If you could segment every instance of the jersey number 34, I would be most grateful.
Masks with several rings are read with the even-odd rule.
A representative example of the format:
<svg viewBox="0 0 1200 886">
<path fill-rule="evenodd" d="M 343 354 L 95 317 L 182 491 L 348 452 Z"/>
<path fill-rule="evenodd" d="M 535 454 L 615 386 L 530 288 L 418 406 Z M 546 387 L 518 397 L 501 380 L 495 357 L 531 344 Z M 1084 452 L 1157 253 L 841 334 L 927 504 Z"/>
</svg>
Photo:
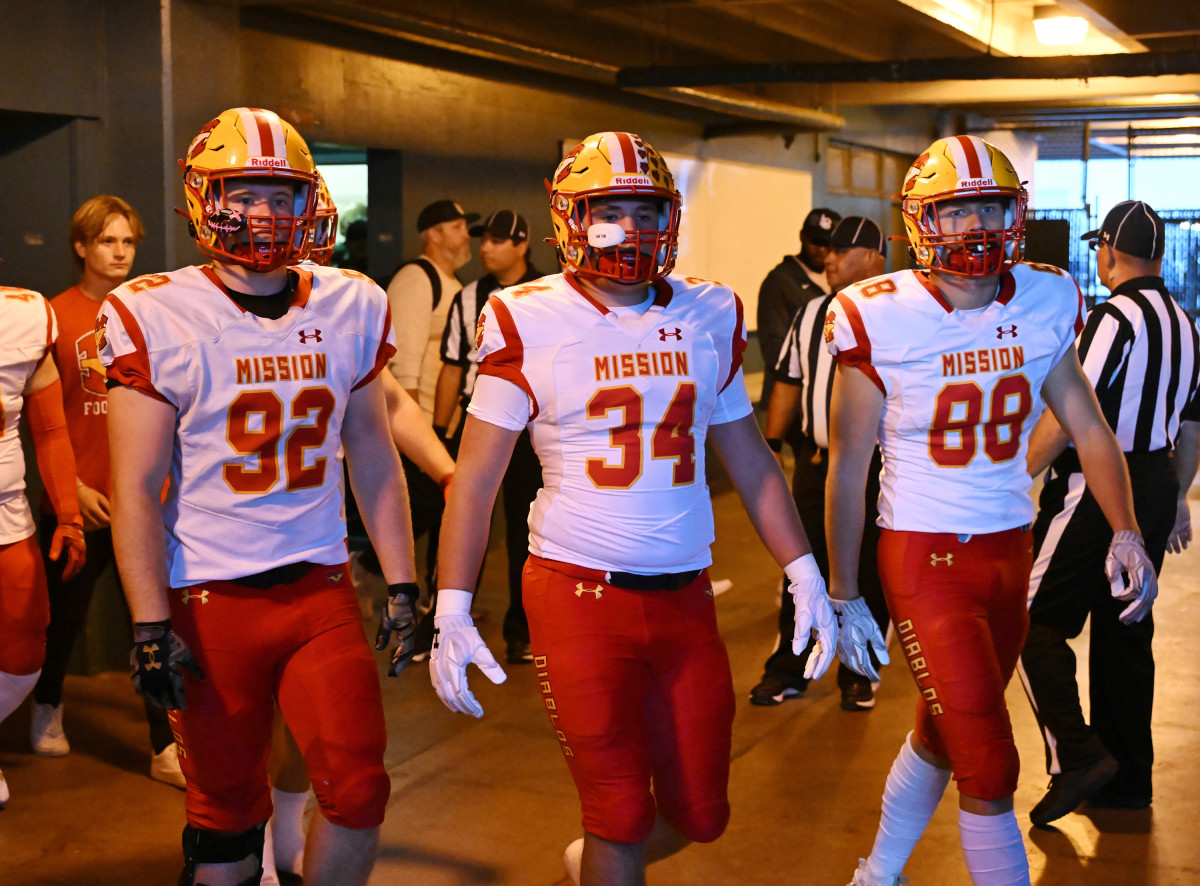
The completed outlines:
<svg viewBox="0 0 1200 886">
<path fill-rule="evenodd" d="M 620 423 L 609 430 L 610 445 L 620 452 L 620 463 L 612 464 L 605 458 L 590 457 L 586 461 L 586 473 L 597 489 L 627 489 L 637 481 L 643 470 L 643 422 L 644 402 L 640 393 L 632 386 L 622 385 L 597 390 L 586 404 L 587 419 L 604 419 L 613 411 L 621 412 Z M 695 441 L 692 435 L 695 413 L 696 387 L 692 381 L 679 384 L 662 418 L 651 433 L 650 446 L 651 458 L 675 460 L 672 470 L 673 486 L 688 485 L 695 481 Z"/>
</svg>

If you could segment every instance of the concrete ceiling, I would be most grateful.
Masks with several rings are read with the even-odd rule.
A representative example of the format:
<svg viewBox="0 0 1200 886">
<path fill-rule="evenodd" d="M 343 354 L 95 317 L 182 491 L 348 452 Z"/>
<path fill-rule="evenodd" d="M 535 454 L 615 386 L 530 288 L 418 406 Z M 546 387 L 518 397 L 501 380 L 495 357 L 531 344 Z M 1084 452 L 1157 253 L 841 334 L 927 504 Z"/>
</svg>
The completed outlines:
<svg viewBox="0 0 1200 886">
<path fill-rule="evenodd" d="M 1200 0 L 1163 0 L 1151 5 L 1121 0 L 1057 0 L 1060 9 L 1089 21 L 1089 38 L 1078 47 L 1044 47 L 1033 37 L 1034 0 L 444 0 L 440 4 L 422 0 L 241 0 L 242 20 L 247 26 L 283 28 L 307 21 L 320 23 L 317 33 L 362 34 L 377 48 L 382 40 L 490 64 L 548 80 L 568 90 L 575 84 L 634 93 L 683 109 L 706 123 L 710 134 L 758 129 L 789 132 L 837 130 L 847 108 L 866 105 L 930 105 L 963 115 L 980 125 L 1027 127 L 1081 126 L 1084 120 L 1106 118 L 1104 125 L 1129 137 L 1120 152 L 1138 140 L 1129 130 L 1170 126 L 1180 146 L 1200 141 L 1185 132 L 1200 123 Z"/>
</svg>

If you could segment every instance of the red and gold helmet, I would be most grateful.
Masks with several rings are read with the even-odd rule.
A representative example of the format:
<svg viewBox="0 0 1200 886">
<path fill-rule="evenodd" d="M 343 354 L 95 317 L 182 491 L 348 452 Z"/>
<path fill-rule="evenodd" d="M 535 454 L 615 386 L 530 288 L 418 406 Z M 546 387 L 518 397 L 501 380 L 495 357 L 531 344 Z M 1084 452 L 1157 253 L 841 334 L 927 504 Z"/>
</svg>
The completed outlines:
<svg viewBox="0 0 1200 886">
<path fill-rule="evenodd" d="M 190 228 L 200 250 L 218 261 L 237 264 L 262 272 L 304 260 L 312 247 L 315 228 L 318 173 L 312 155 L 298 131 L 272 111 L 255 108 L 236 108 L 224 111 L 202 129 L 192 141 L 181 163 Z M 227 205 L 226 196 L 231 182 L 265 184 L 287 183 L 292 192 L 293 207 L 290 215 L 249 215 Z"/>
<path fill-rule="evenodd" d="M 900 198 L 905 227 L 918 264 L 939 272 L 962 276 L 991 276 L 1009 269 L 1021 261 L 1023 255 L 1027 194 L 1011 162 L 998 148 L 976 136 L 955 136 L 936 141 L 913 162 L 905 177 Z M 1003 228 L 980 229 L 957 233 L 942 232 L 938 219 L 937 207 L 947 201 L 963 199 L 999 198 L 1004 205 Z"/>
<path fill-rule="evenodd" d="M 309 256 L 310 260 L 319 265 L 327 266 L 332 262 L 337 235 L 339 218 L 337 209 L 324 178 L 318 172 L 317 197 L 315 210 L 316 216 L 312 247 Z"/>
<path fill-rule="evenodd" d="M 551 211 L 560 262 L 581 275 L 612 279 L 624 283 L 642 283 L 670 274 L 677 255 L 681 200 L 672 175 L 660 153 L 634 133 L 606 131 L 589 136 L 563 159 L 548 186 L 551 197 Z M 659 221 L 656 230 L 625 232 L 613 224 L 593 223 L 590 208 L 606 200 L 642 199 L 658 206 Z"/>
</svg>

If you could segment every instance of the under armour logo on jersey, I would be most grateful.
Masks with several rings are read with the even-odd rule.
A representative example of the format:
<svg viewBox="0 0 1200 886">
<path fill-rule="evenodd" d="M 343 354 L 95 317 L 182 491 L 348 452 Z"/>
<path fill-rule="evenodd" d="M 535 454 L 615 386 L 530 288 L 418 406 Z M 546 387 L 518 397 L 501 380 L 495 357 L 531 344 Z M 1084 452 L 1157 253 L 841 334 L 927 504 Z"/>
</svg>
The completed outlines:
<svg viewBox="0 0 1200 886">
<path fill-rule="evenodd" d="M 930 559 L 930 564 L 935 567 L 941 563 L 943 563 L 948 566 L 953 566 L 953 553 L 949 553 L 942 557 L 941 557 L 931 552 Z"/>
<path fill-rule="evenodd" d="M 672 337 L 677 341 L 682 341 L 682 336 L 681 329 L 677 327 L 672 331 L 668 331 L 665 327 L 658 330 L 660 337 L 660 341 L 666 341 L 668 337 Z"/>
<path fill-rule="evenodd" d="M 581 581 L 577 586 L 575 591 L 576 597 L 581 597 L 584 592 L 594 594 L 596 600 L 602 597 L 603 585 L 598 585 L 593 589 L 584 587 Z"/>
<path fill-rule="evenodd" d="M 1017 328 L 1016 324 L 1013 324 L 1007 329 L 1001 326 L 997 326 L 997 339 L 1002 339 L 1006 335 L 1010 335 L 1017 338 Z"/>
<path fill-rule="evenodd" d="M 318 343 L 322 342 L 322 335 L 320 329 L 316 329 L 311 332 L 303 330 L 298 330 L 299 339 L 302 344 L 306 344 L 311 340 Z"/>
<path fill-rule="evenodd" d="M 208 601 L 209 590 L 202 590 L 198 593 L 191 593 L 189 589 L 183 589 L 182 601 L 185 605 L 192 600 L 198 600 L 202 604 L 206 604 Z"/>
</svg>

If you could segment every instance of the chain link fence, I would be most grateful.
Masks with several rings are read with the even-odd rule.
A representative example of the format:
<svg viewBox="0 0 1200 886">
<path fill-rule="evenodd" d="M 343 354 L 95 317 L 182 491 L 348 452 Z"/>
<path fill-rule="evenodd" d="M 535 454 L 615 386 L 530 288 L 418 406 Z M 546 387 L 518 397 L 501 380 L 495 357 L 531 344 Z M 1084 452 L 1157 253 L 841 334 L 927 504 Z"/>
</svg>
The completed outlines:
<svg viewBox="0 0 1200 886">
<path fill-rule="evenodd" d="M 1180 305 L 1194 318 L 1200 317 L 1200 209 L 1186 210 L 1165 210 L 1158 213 L 1165 223 L 1165 245 L 1162 274 L 1168 289 Z M 1083 209 L 1046 209 L 1031 212 L 1029 217 L 1035 220 L 1066 220 L 1070 226 L 1070 238 L 1068 270 L 1079 284 L 1089 307 L 1107 298 L 1109 293 L 1097 280 L 1095 254 L 1080 237 L 1085 233 L 1099 227 L 1102 218 Z"/>
</svg>

